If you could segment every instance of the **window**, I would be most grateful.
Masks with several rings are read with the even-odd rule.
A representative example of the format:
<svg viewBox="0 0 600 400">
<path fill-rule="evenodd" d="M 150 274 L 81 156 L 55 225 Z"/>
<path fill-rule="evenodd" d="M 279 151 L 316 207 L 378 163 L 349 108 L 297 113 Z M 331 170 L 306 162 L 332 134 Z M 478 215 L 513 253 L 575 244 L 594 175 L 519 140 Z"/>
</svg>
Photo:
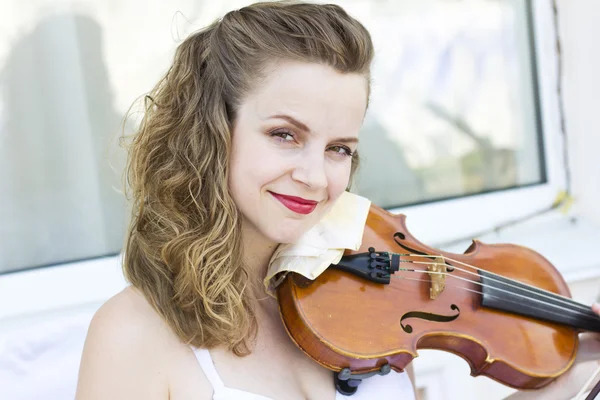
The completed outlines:
<svg viewBox="0 0 600 400">
<path fill-rule="evenodd" d="M 550 3 L 506 0 L 460 1 L 435 0 L 424 2 L 402 1 L 374 2 L 363 20 L 371 32 L 376 46 L 371 104 L 366 117 L 359 150 L 363 162 L 352 190 L 389 210 L 406 214 L 408 227 L 416 237 L 429 244 L 442 246 L 445 241 L 476 234 L 503 222 L 519 218 L 551 206 L 563 185 L 556 99 L 554 36 Z"/>
<path fill-rule="evenodd" d="M 357 190 L 382 207 L 390 208 L 465 196 L 542 183 L 546 180 L 538 115 L 537 90 L 531 33 L 528 29 L 529 10 L 525 2 L 497 1 L 468 2 L 440 0 L 431 2 L 426 7 L 415 1 L 387 2 L 373 9 L 367 22 L 377 49 L 373 72 L 372 98 L 362 134 L 360 150 L 365 162 L 357 183 Z"/>
<path fill-rule="evenodd" d="M 525 2 L 514 0 L 430 1 L 336 0 L 369 28 L 376 47 L 371 104 L 362 133 L 360 150 L 363 161 L 354 189 L 380 206 L 407 214 L 409 230 L 428 244 L 470 234 L 550 205 L 562 183 L 561 159 L 556 107 L 553 35 L 549 2 Z M 0 273 L 68 263 L 105 274 L 100 259 L 117 266 L 128 217 L 121 179 L 126 154 L 117 146 L 123 117 L 132 101 L 149 90 L 166 69 L 179 40 L 229 10 L 247 5 L 248 1 L 178 1 L 177 6 L 165 2 L 83 0 L 73 5 L 33 6 L 15 1 L 0 18 L 3 33 L 0 37 Z M 97 282 L 92 273 L 82 275 L 91 285 Z M 136 123 L 130 120 L 124 130 L 131 131 Z M 40 278 L 40 286 L 49 282 Z"/>
<path fill-rule="evenodd" d="M 125 203 L 119 183 L 124 158 L 116 145 L 123 111 L 117 105 L 111 78 L 112 71 L 106 64 L 104 56 L 104 27 L 91 16 L 71 11 L 52 14 L 30 23 L 26 19 L 31 13 L 28 7 L 17 6 L 17 18 L 10 12 L 1 18 L 13 31 L 0 42 L 1 124 L 0 170 L 3 176 L 0 185 L 1 207 L 0 273 L 115 254 L 120 251 L 125 227 Z"/>
</svg>

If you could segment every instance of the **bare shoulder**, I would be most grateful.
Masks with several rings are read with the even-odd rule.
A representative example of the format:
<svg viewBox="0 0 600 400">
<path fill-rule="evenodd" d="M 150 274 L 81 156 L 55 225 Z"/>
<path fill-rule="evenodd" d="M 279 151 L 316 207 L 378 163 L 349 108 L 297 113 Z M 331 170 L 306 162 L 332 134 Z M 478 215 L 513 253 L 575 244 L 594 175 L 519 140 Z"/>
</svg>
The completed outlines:
<svg viewBox="0 0 600 400">
<path fill-rule="evenodd" d="M 132 288 L 128 287 L 107 301 L 94 315 L 90 324 L 85 343 L 80 367 L 76 398 L 80 400 L 105 399 L 127 399 L 142 398 L 152 400 L 169 398 L 167 371 L 165 367 L 166 351 L 172 344 L 174 335 L 141 294 Z"/>
</svg>

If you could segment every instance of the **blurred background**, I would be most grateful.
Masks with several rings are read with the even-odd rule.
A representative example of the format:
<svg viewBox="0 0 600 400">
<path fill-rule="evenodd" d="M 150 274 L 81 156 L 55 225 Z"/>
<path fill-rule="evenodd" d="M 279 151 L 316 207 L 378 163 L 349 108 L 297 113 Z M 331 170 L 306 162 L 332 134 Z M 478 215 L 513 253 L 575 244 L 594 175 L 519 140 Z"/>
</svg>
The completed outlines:
<svg viewBox="0 0 600 400">
<path fill-rule="evenodd" d="M 595 251 L 600 245 L 600 134 L 597 124 L 600 101 L 600 52 L 595 39 L 600 37 L 600 2 L 593 0 L 335 0 L 370 30 L 376 47 L 372 100 L 361 135 L 362 165 L 352 190 L 393 212 L 406 213 L 409 230 L 423 242 L 449 251 L 464 252 L 474 237 L 488 243 L 509 242 L 531 247 L 549 259 L 565 277 L 576 300 L 590 305 L 600 293 L 600 262 Z M 175 1 L 109 0 L 0 0 L 0 399 L 69 399 L 74 397 L 79 361 L 89 321 L 98 306 L 127 285 L 121 274 L 120 255 L 129 213 L 121 179 L 126 153 L 119 146 L 119 136 L 131 134 L 139 123 L 140 107 L 134 102 L 149 90 L 169 66 L 176 46 L 184 37 L 233 9 L 248 5 L 248 1 L 179 0 Z M 461 358 L 441 352 L 423 351 L 414 362 L 421 399 L 500 399 L 513 391 L 485 377 L 470 378 L 468 365 Z M 130 119 L 123 120 L 132 103 Z"/>
</svg>

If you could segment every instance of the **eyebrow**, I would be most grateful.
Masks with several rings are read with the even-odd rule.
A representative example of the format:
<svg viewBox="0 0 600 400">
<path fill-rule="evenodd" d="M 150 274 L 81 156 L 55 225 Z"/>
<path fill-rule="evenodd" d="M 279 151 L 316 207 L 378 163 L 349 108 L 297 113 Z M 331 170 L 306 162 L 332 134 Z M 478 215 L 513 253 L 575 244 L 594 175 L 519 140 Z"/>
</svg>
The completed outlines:
<svg viewBox="0 0 600 400">
<path fill-rule="evenodd" d="M 269 119 L 273 118 L 277 118 L 285 120 L 295 126 L 299 129 L 307 133 L 311 133 L 311 131 L 307 125 L 296 119 L 288 115 L 282 114 L 276 114 L 278 115 L 273 115 L 269 117 Z M 358 139 L 355 137 L 349 137 L 345 138 L 340 138 L 333 140 L 335 141 L 345 143 L 358 143 Z"/>
</svg>

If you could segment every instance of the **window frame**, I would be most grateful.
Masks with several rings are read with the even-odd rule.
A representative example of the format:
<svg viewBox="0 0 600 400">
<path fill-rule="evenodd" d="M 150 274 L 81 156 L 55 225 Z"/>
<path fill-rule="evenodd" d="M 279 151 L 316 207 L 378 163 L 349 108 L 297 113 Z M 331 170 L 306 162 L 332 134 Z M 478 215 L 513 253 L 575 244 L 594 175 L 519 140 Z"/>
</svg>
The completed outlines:
<svg viewBox="0 0 600 400">
<path fill-rule="evenodd" d="M 540 120 L 543 144 L 543 160 L 546 170 L 546 182 L 528 186 L 392 209 L 388 211 L 407 215 L 407 225 L 411 233 L 421 241 L 435 247 L 437 243 L 464 237 L 489 229 L 504 222 L 520 218 L 550 206 L 566 183 L 562 137 L 560 126 L 560 111 L 557 93 L 557 53 L 555 45 L 555 33 L 551 0 L 529 2 L 530 16 L 529 20 L 535 54 L 535 70 L 537 81 Z M 4 322 L 11 319 L 51 310 L 64 309 L 93 304 L 98 305 L 127 286 L 121 270 L 122 256 L 118 255 L 0 274 L 0 320 Z"/>
<path fill-rule="evenodd" d="M 529 31 L 534 52 L 532 58 L 533 80 L 537 90 L 536 98 L 538 110 L 538 130 L 541 134 L 541 164 L 545 169 L 545 182 L 490 192 L 431 202 L 387 209 L 391 212 L 405 214 L 408 229 L 418 239 L 435 247 L 449 241 L 472 236 L 509 221 L 516 220 L 549 208 L 566 186 L 566 177 L 563 163 L 564 159 L 564 150 L 560 125 L 560 114 L 559 99 L 557 95 L 557 53 L 555 45 L 555 31 L 551 1 L 535 2 L 527 1 Z"/>
</svg>

